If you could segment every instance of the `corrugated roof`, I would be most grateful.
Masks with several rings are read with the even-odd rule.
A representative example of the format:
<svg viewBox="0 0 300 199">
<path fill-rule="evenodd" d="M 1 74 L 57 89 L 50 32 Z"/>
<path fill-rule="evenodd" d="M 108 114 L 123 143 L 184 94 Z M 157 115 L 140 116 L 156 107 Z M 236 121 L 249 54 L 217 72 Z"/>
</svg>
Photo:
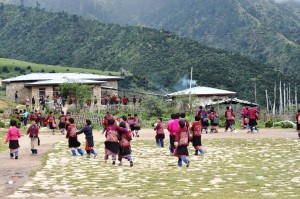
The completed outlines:
<svg viewBox="0 0 300 199">
<path fill-rule="evenodd" d="M 58 79 L 66 78 L 67 79 L 85 79 L 102 81 L 109 80 L 120 80 L 125 78 L 118 76 L 99 75 L 84 73 L 30 73 L 32 74 L 28 74 L 10 78 L 4 80 L 1 82 L 9 83 L 9 82 L 28 81 L 36 81 Z"/>
<path fill-rule="evenodd" d="M 234 95 L 237 93 L 231 91 L 214 88 L 209 87 L 205 87 L 197 86 L 199 87 L 195 87 L 180 91 L 168 94 L 168 96 L 175 96 L 190 95 L 205 96 L 209 96 L 216 95 L 214 96 L 223 95 Z"/>
<path fill-rule="evenodd" d="M 40 81 L 35 82 L 31 83 L 26 83 L 25 86 L 29 86 L 44 85 L 56 85 L 64 83 L 74 83 L 91 84 L 101 84 L 107 82 L 105 81 L 97 81 L 93 80 L 79 79 L 73 79 L 64 78 L 60 79 L 56 79 Z"/>
<path fill-rule="evenodd" d="M 237 98 L 233 98 L 233 99 L 220 100 L 215 102 L 212 102 L 207 104 L 208 106 L 213 105 L 220 104 L 224 104 L 237 103 L 249 106 L 259 106 L 259 104 L 251 102 L 246 100 L 242 100 Z"/>
</svg>

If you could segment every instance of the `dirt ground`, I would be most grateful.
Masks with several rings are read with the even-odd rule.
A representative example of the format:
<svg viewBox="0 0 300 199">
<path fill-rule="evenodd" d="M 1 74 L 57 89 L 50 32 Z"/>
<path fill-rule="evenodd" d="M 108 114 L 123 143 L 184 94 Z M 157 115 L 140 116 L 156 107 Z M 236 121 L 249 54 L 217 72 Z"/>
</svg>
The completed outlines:
<svg viewBox="0 0 300 199">
<path fill-rule="evenodd" d="M 31 175 L 41 167 L 43 155 L 45 155 L 49 150 L 53 149 L 53 145 L 61 140 L 65 140 L 64 136 L 57 132 L 56 135 L 51 135 L 50 131 L 45 131 L 40 134 L 41 144 L 38 149 L 38 156 L 31 156 L 30 146 L 28 137 L 22 136 L 20 140 L 20 155 L 18 160 L 12 159 L 9 158 L 9 151 L 7 150 L 0 153 L 0 198 L 5 198 L 10 195 L 15 191 L 26 183 L 30 179 Z M 245 130 L 238 130 L 234 132 L 226 132 L 222 129 L 216 134 L 203 134 L 203 139 L 238 138 L 251 139 L 276 138 L 293 138 L 297 139 L 297 132 L 293 129 L 262 129 L 257 133 L 249 133 Z M 155 132 L 151 129 L 143 129 L 140 133 L 140 137 L 133 139 L 146 140 L 154 140 Z M 104 136 L 99 132 L 94 132 L 95 142 L 104 141 Z M 7 183 L 10 181 L 14 183 L 11 184 Z M 83 139 L 82 135 L 79 139 Z"/>
</svg>

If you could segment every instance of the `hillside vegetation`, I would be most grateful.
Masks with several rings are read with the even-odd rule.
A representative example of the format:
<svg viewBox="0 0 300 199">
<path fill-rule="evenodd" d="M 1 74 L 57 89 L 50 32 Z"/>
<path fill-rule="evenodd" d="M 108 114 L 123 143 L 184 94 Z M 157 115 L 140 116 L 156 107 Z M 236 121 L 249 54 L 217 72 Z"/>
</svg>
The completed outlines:
<svg viewBox="0 0 300 199">
<path fill-rule="evenodd" d="M 254 100 L 253 86 L 255 77 L 257 84 L 259 102 L 264 102 L 264 89 L 272 89 L 275 81 L 282 80 L 293 84 L 298 82 L 296 77 L 284 74 L 275 70 L 270 66 L 261 64 L 253 61 L 236 53 L 213 49 L 202 45 L 194 41 L 180 37 L 170 32 L 162 31 L 139 27 L 122 27 L 118 25 L 105 24 L 95 21 L 87 20 L 77 16 L 64 13 L 52 13 L 37 9 L 1 5 L 0 10 L 0 56 L 39 63 L 57 65 L 63 65 L 93 69 L 119 71 L 123 68 L 133 74 L 134 78 L 127 78 L 127 81 L 133 81 L 139 87 L 158 92 L 164 92 L 178 90 L 182 82 L 182 78 L 190 73 L 190 68 L 194 66 L 194 78 L 199 85 L 222 88 L 238 92 L 238 97 Z M 125 81 L 123 86 L 128 87 L 129 83 Z"/>
<path fill-rule="evenodd" d="M 61 11 L 65 11 L 105 22 L 121 24 L 122 25 L 134 25 L 150 27 L 158 29 L 164 29 L 198 41 L 209 46 L 234 51 L 238 51 L 244 55 L 252 57 L 263 63 L 268 63 L 283 71 L 287 71 L 291 73 L 300 72 L 300 5 L 299 1 L 279 1 L 285 3 L 277 3 L 273 0 L 190 0 L 188 1 L 178 0 L 72 0 L 27 0 L 23 2 L 25 6 L 35 6 L 37 5 L 48 10 Z M 20 4 L 20 0 L 13 0 L 11 2 Z"/>
</svg>

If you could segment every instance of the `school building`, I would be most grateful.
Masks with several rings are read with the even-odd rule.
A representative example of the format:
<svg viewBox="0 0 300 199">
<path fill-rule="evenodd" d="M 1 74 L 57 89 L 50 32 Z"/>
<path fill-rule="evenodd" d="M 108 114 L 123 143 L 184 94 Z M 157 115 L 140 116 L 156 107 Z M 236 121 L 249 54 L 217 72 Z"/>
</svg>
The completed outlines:
<svg viewBox="0 0 300 199">
<path fill-rule="evenodd" d="M 18 91 L 19 102 L 24 104 L 27 96 L 31 99 L 34 96 L 37 101 L 42 96 L 49 96 L 51 100 L 54 95 L 59 95 L 59 85 L 63 83 L 70 83 L 74 82 L 88 85 L 92 85 L 93 93 L 91 97 L 95 96 L 99 99 L 103 96 L 109 94 L 111 95 L 118 94 L 118 81 L 119 81 L 125 78 L 118 76 L 114 76 L 100 75 L 84 73 L 30 73 L 32 74 L 23 75 L 15 77 L 2 80 L 2 81 L 6 86 L 6 96 L 8 100 L 14 101 L 16 91 Z M 98 100 L 100 106 L 101 100 Z"/>
</svg>

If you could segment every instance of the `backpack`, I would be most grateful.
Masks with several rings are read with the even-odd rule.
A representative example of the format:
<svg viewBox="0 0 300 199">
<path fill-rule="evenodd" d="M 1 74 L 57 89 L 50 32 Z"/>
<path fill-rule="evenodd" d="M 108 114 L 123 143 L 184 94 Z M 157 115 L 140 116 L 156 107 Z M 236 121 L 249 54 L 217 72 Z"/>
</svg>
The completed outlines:
<svg viewBox="0 0 300 199">
<path fill-rule="evenodd" d="M 77 129 L 75 125 L 74 127 L 71 128 L 70 133 L 70 137 L 76 137 L 77 136 L 76 131 L 77 133 Z"/>
<path fill-rule="evenodd" d="M 213 120 L 214 119 L 216 115 L 215 112 L 210 112 L 209 117 L 210 120 Z"/>
</svg>

